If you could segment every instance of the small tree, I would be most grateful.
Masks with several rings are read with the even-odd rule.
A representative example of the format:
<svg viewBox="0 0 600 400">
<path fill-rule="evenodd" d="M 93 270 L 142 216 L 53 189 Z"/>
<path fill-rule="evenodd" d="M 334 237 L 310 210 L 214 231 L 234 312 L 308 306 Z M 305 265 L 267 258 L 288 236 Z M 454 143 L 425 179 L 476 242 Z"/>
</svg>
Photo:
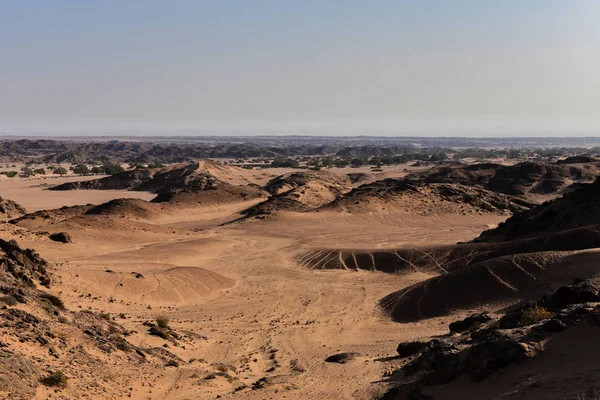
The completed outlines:
<svg viewBox="0 0 600 400">
<path fill-rule="evenodd" d="M 45 175 L 45 170 L 42 168 L 38 168 L 40 169 L 36 169 L 33 171 L 35 175 Z"/>
<path fill-rule="evenodd" d="M 299 167 L 299 165 L 298 161 L 288 158 L 280 158 L 273 160 L 270 165 L 271 167 L 278 168 L 295 168 Z"/>
<path fill-rule="evenodd" d="M 124 169 L 119 164 L 105 163 L 103 166 L 104 172 L 109 175 L 113 175 L 124 171 Z"/>
<path fill-rule="evenodd" d="M 27 167 L 23 167 L 21 170 L 24 177 L 27 177 L 35 175 L 34 170 L 31 168 Z"/>
<path fill-rule="evenodd" d="M 78 164 L 73 168 L 73 172 L 80 175 L 86 175 L 90 173 L 90 170 L 87 165 L 83 164 Z"/>
<path fill-rule="evenodd" d="M 69 172 L 63 167 L 58 167 L 54 169 L 54 173 L 59 175 L 62 176 L 67 174 Z"/>
</svg>

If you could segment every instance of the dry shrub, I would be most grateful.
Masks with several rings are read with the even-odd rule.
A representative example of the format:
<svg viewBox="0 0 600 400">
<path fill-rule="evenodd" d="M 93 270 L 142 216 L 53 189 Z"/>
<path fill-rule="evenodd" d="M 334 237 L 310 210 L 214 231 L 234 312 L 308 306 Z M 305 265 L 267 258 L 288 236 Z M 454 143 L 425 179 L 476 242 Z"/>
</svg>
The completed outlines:
<svg viewBox="0 0 600 400">
<path fill-rule="evenodd" d="M 300 363 L 298 359 L 292 359 L 290 362 L 290 367 L 292 371 L 301 373 L 305 372 L 305 370 Z"/>
<path fill-rule="evenodd" d="M 156 325 L 160 328 L 164 329 L 168 329 L 170 320 L 168 317 L 163 315 L 164 316 L 157 316 L 156 319 Z"/>
<path fill-rule="evenodd" d="M 11 295 L 3 295 L 5 296 L 0 296 L 0 302 L 5 304 L 9 306 L 16 306 L 18 303 L 17 299 Z"/>
<path fill-rule="evenodd" d="M 43 293 L 39 296 L 43 299 L 46 300 L 51 304 L 56 307 L 62 310 L 66 309 L 65 308 L 63 301 L 58 297 L 54 295 L 47 293 Z"/>
<path fill-rule="evenodd" d="M 151 335 L 157 336 L 165 340 L 167 340 L 171 339 L 171 335 L 167 329 L 164 329 L 157 326 L 151 326 L 147 332 Z"/>
<path fill-rule="evenodd" d="M 123 351 L 124 352 L 128 352 L 132 350 L 132 347 L 127 341 L 123 340 L 117 340 L 115 343 L 115 347 L 119 350 Z"/>
<path fill-rule="evenodd" d="M 530 325 L 553 317 L 553 313 L 550 312 L 543 307 L 537 305 L 533 306 L 523 310 L 521 314 L 521 321 L 522 325 Z"/>
<path fill-rule="evenodd" d="M 111 320 L 111 317 L 109 313 L 99 313 L 98 316 L 103 319 L 109 321 Z"/>
<path fill-rule="evenodd" d="M 47 375 L 41 378 L 40 381 L 43 385 L 50 387 L 54 387 L 65 388 L 67 385 L 68 379 L 65 374 L 61 371 L 54 371 L 56 372 L 51 372 Z"/>
</svg>

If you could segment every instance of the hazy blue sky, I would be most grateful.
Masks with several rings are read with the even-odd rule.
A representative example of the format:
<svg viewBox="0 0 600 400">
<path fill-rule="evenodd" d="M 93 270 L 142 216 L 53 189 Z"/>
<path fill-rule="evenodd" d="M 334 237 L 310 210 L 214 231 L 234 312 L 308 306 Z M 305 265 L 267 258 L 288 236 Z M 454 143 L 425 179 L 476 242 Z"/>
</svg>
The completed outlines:
<svg viewBox="0 0 600 400">
<path fill-rule="evenodd" d="M 408 1 L 308 0 L 237 1 L 21 0 L 0 2 L 0 132 L 172 132 L 262 132 L 297 133 L 309 131 L 330 133 L 445 134 L 600 133 L 600 2 L 596 0 L 419 0 Z"/>
</svg>

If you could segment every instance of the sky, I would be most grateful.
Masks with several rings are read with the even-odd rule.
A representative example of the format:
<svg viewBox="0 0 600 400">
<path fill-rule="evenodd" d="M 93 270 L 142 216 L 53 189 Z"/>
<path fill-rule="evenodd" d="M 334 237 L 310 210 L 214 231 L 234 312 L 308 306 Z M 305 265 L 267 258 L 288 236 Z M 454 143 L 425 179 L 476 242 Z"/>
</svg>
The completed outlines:
<svg viewBox="0 0 600 400">
<path fill-rule="evenodd" d="M 596 0 L 377 0 L 226 0 L 218 1 L 184 0 L 162 1 L 154 0 L 22 0 L 0 2 L 0 134 L 50 133 L 55 134 L 346 134 L 498 136 L 533 135 L 600 135 L 600 3 Z"/>
</svg>

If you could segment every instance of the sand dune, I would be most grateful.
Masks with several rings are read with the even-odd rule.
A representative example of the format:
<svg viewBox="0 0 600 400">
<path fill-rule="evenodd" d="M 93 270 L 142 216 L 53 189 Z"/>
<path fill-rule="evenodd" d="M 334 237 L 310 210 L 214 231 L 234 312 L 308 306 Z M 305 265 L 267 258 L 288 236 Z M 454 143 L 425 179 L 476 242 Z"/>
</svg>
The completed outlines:
<svg viewBox="0 0 600 400">
<path fill-rule="evenodd" d="M 381 307 L 394 320 L 400 322 L 416 321 L 480 307 L 495 307 L 499 304 L 505 304 L 536 296 L 571 282 L 575 278 L 581 278 L 600 273 L 600 269 L 593 263 L 583 262 L 584 256 L 578 258 L 569 254 L 590 254 L 593 259 L 595 253 L 579 253 L 586 249 L 600 248 L 600 226 L 593 225 L 534 238 L 491 244 L 466 244 L 465 245 L 384 250 L 313 250 L 299 255 L 295 259 L 300 265 L 314 270 L 327 269 L 361 270 L 394 274 L 422 273 L 436 276 L 425 281 L 392 293 L 381 300 Z"/>
<path fill-rule="evenodd" d="M 70 270 L 63 276 L 64 284 L 75 289 L 79 292 L 85 292 L 103 299 L 118 302 L 128 302 L 153 306 L 179 305 L 194 304 L 203 298 L 221 290 L 233 287 L 236 281 L 199 267 L 184 267 L 165 264 L 154 264 L 150 263 L 140 264 L 118 264 L 112 263 L 105 265 L 106 269 L 102 270 L 100 266 L 94 267 L 82 265 Z"/>
</svg>

